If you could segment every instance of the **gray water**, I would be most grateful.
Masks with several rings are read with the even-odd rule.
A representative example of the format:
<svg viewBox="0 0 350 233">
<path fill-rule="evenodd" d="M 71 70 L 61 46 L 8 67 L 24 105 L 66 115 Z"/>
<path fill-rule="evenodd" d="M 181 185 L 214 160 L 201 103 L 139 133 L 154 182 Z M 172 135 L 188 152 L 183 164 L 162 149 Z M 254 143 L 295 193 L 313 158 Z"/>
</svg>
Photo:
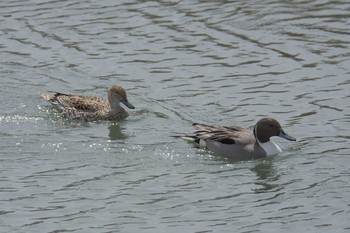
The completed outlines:
<svg viewBox="0 0 350 233">
<path fill-rule="evenodd" d="M 0 78 L 1 87 L 0 124 L 0 232 L 276 232 L 348 232 L 350 228 L 349 142 L 350 102 L 350 3 L 346 1 L 315 0 L 301 1 L 264 0 L 242 1 L 62 1 L 46 1 L 42 0 L 14 1 L 0 1 Z M 191 122 L 250 127 L 263 116 L 271 116 L 279 120 L 286 132 L 298 139 L 295 144 L 276 138 L 283 151 L 280 155 L 265 159 L 249 161 L 227 161 L 172 135 L 193 132 Z M 106 97 L 107 89 L 113 84 L 123 85 L 128 91 L 129 101 L 138 108 L 130 111 L 130 118 L 121 122 L 103 122 L 83 124 L 62 119 L 49 104 L 37 95 L 42 92 L 57 91 Z"/>
</svg>

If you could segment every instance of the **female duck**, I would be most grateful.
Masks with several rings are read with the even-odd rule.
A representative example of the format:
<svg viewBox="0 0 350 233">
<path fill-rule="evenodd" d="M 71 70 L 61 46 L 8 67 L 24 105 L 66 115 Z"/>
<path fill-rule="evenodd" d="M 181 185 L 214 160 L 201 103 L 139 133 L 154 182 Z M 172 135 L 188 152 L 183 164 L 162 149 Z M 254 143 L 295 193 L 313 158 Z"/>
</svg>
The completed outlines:
<svg viewBox="0 0 350 233">
<path fill-rule="evenodd" d="M 119 104 L 122 103 L 130 109 L 136 108 L 128 101 L 125 89 L 121 86 L 113 85 L 108 92 L 108 101 L 105 100 L 99 97 L 91 96 L 84 96 L 68 94 L 65 94 L 57 92 L 52 96 L 41 94 L 42 97 L 50 102 L 63 116 L 72 120 L 80 120 L 89 122 L 92 121 L 102 120 L 113 121 L 117 121 L 122 120 L 128 117 L 128 112 Z"/>
</svg>

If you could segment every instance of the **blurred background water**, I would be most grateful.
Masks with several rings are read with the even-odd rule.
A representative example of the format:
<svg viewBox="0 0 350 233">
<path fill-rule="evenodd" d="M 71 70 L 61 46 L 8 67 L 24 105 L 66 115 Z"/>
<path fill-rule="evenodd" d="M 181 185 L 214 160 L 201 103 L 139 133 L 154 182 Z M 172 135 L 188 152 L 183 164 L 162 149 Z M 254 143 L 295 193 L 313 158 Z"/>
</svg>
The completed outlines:
<svg viewBox="0 0 350 233">
<path fill-rule="evenodd" d="M 350 49 L 350 3 L 346 1 L 314 0 L 286 1 L 278 0 L 228 1 L 172 0 L 146 1 L 115 1 L 109 0 L 45 1 L 41 0 L 15 1 L 0 1 L 0 81 L 1 85 L 0 126 L 0 232 L 301 232 L 346 232 L 350 230 L 349 140 L 350 104 Z M 276 157 L 251 161 L 227 161 L 182 140 L 170 136 L 192 131 L 191 122 L 250 127 L 263 116 L 272 116 L 279 120 L 287 132 L 299 140 L 294 144 L 275 138 L 284 151 Z M 127 88 L 129 99 L 136 107 L 126 121 L 82 124 L 65 120 L 56 114 L 52 107 L 38 96 L 39 92 L 56 91 L 106 97 L 108 87 L 116 83 Z"/>
</svg>

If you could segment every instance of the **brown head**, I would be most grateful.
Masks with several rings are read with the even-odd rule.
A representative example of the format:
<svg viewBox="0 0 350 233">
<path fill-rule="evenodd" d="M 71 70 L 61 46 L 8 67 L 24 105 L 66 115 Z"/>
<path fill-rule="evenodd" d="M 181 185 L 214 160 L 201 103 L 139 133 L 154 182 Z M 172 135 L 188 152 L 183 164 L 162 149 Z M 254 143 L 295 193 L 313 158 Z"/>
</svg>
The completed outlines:
<svg viewBox="0 0 350 233">
<path fill-rule="evenodd" d="M 285 133 L 278 121 L 272 118 L 264 118 L 260 120 L 259 120 L 255 126 L 254 129 L 254 134 L 256 138 L 259 142 L 264 143 L 269 141 L 271 137 L 276 136 L 278 136 L 291 141 L 295 141 L 297 140 L 293 137 Z"/>
<path fill-rule="evenodd" d="M 114 109 L 114 110 L 120 107 L 120 102 L 124 104 L 127 107 L 131 109 L 132 109 L 136 108 L 130 103 L 128 101 L 125 89 L 122 87 L 117 85 L 113 85 L 110 89 L 108 93 L 108 100 L 110 104 L 112 109 Z"/>
</svg>

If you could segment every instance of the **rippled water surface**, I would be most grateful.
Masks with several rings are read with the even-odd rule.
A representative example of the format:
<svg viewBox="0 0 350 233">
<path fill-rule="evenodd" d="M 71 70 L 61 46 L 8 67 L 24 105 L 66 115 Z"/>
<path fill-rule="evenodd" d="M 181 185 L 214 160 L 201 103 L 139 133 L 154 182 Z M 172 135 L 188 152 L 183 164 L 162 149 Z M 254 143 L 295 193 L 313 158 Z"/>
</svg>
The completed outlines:
<svg viewBox="0 0 350 233">
<path fill-rule="evenodd" d="M 346 1 L 315 0 L 305 1 L 116 1 L 109 0 L 95 1 L 15 1 L 0 1 L 0 73 L 1 77 L 0 134 L 0 232 L 348 232 L 350 228 L 349 142 L 350 114 L 350 30 L 350 3 Z M 299 140 L 295 143 L 274 139 L 284 149 L 280 155 L 266 159 L 250 161 L 227 161 L 173 136 L 192 131 L 191 122 L 250 127 L 259 119 L 267 115 L 277 118 L 288 133 Z M 51 106 L 38 96 L 39 92 L 56 91 L 106 97 L 107 89 L 111 84 L 119 84 L 127 88 L 130 102 L 136 106 L 127 120 L 120 122 L 104 122 L 83 124 L 62 119 Z"/>
</svg>

